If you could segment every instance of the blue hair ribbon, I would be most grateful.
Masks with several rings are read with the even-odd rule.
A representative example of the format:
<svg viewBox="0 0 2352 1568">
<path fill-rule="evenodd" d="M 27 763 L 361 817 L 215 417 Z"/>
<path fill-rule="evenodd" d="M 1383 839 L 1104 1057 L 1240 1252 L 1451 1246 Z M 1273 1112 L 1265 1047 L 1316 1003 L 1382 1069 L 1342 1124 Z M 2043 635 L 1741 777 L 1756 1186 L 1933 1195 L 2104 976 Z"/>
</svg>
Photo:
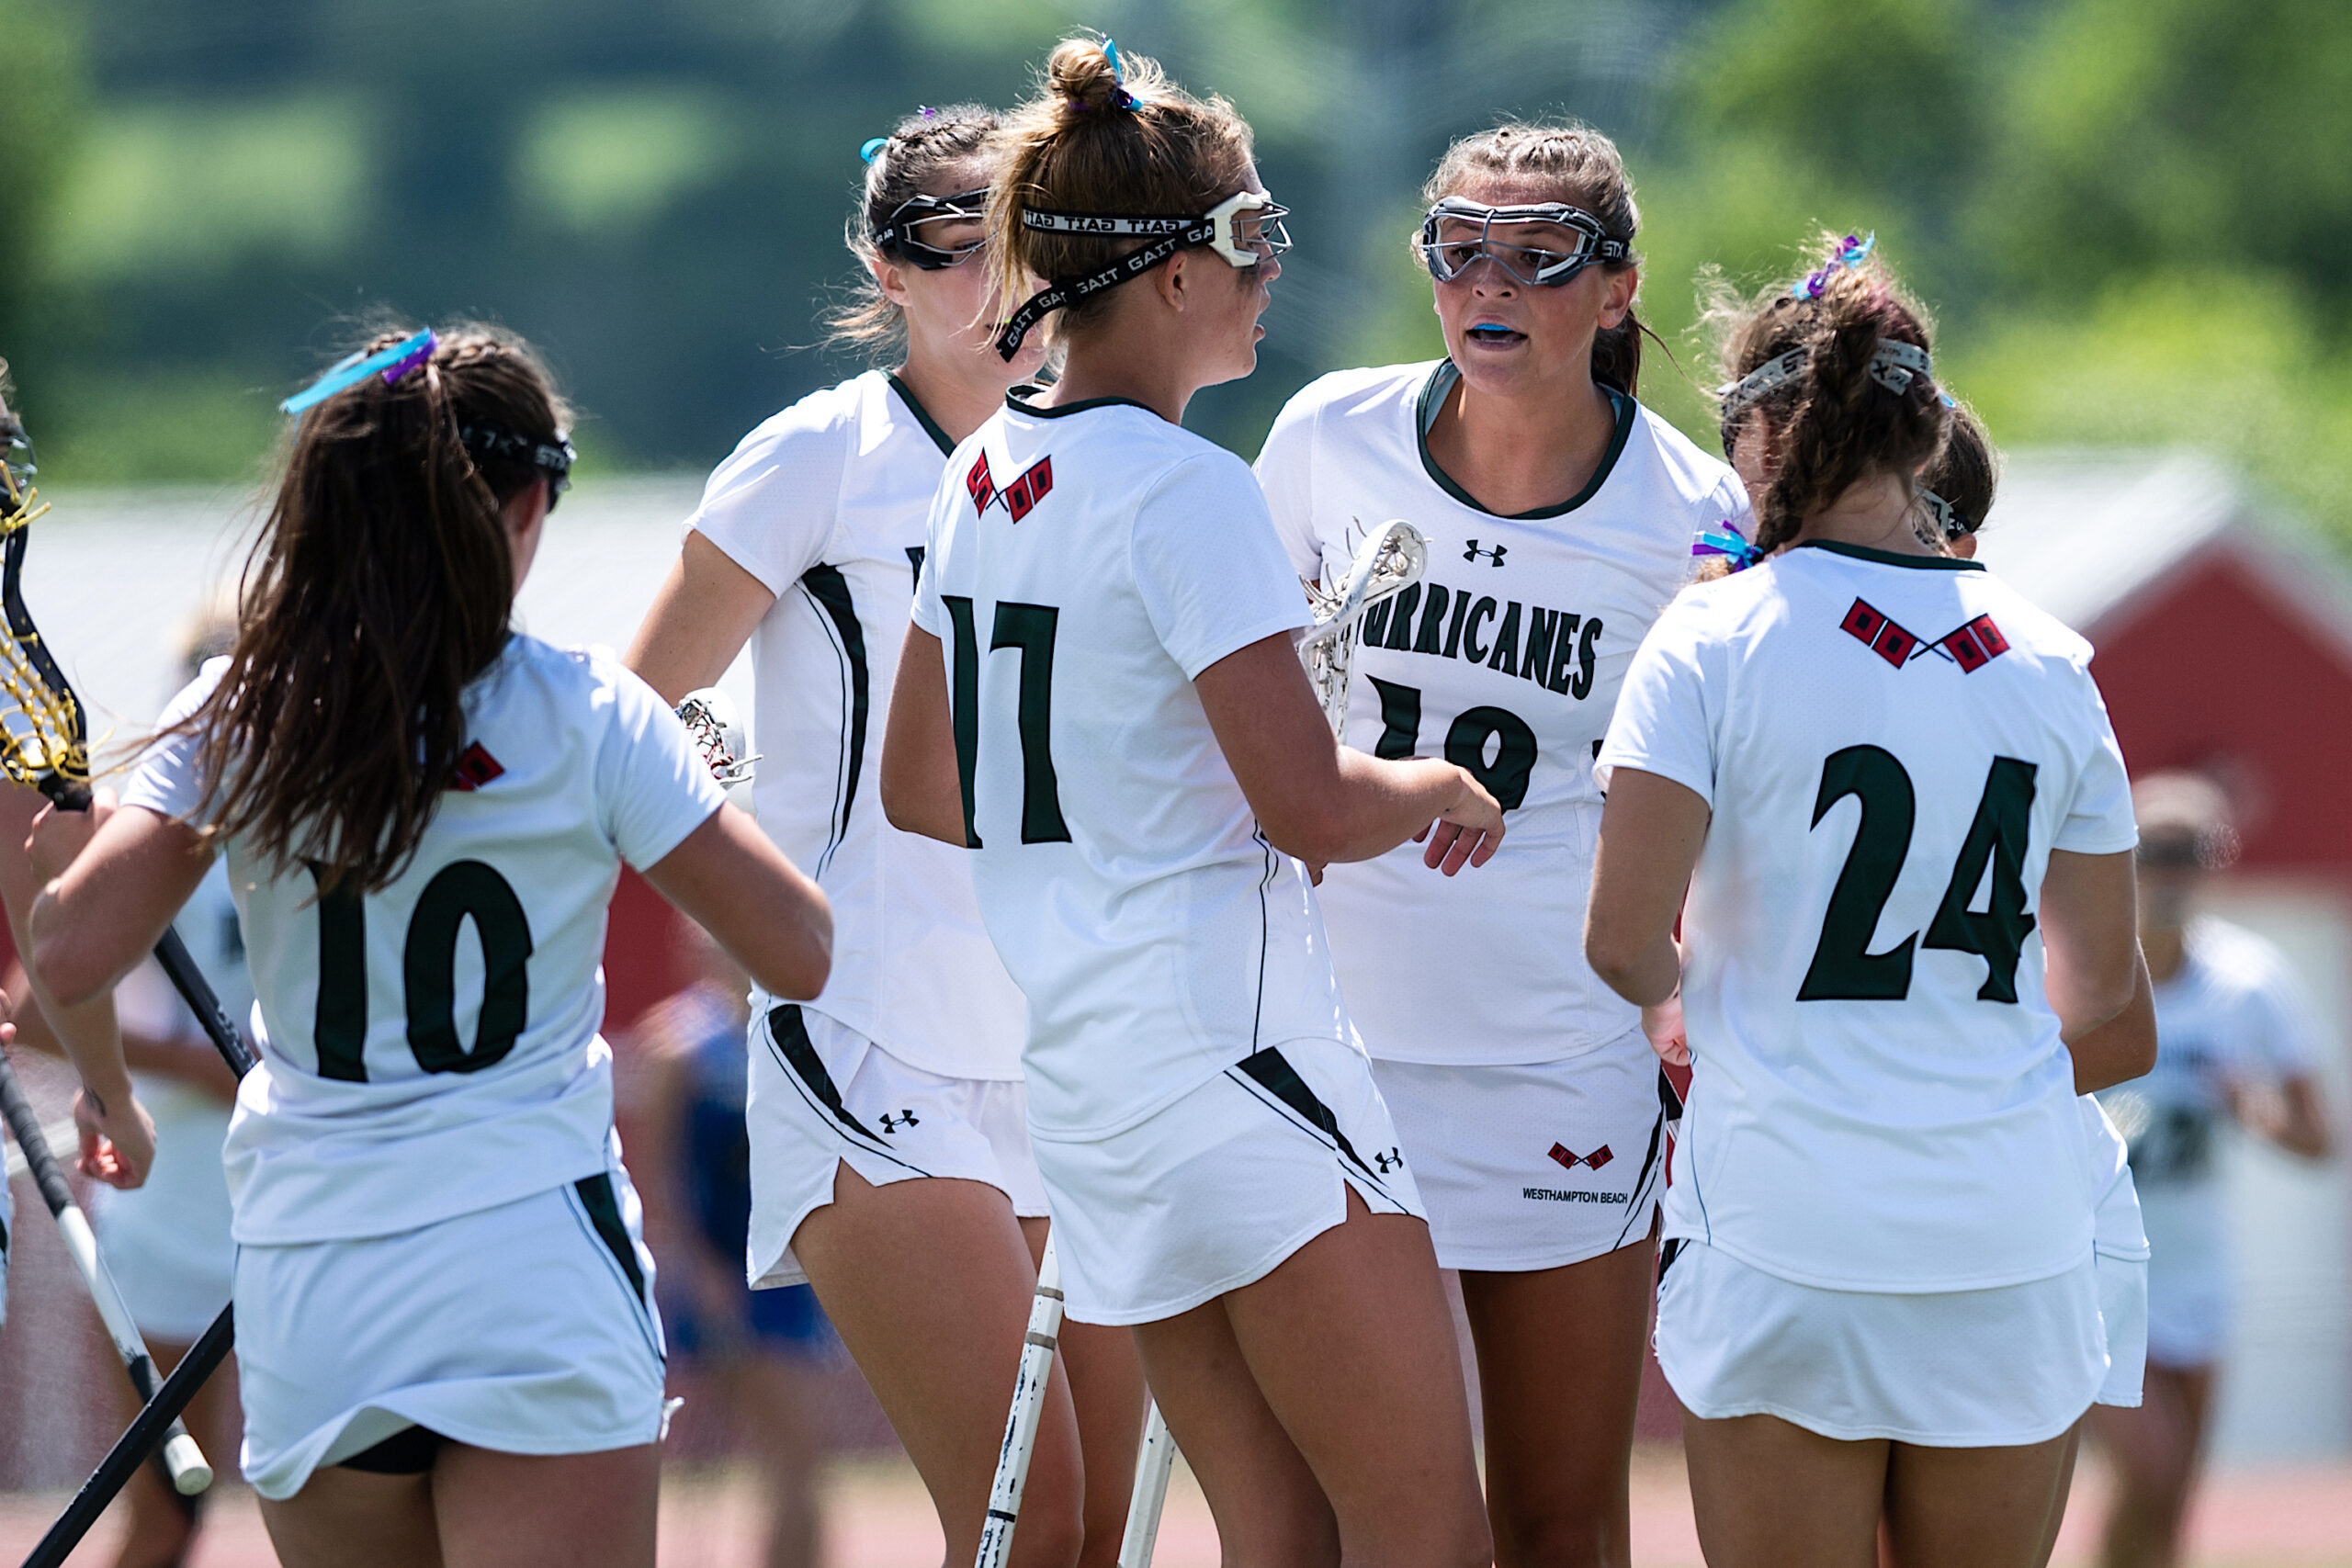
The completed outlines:
<svg viewBox="0 0 2352 1568">
<path fill-rule="evenodd" d="M 1809 274 L 1792 288 L 1792 297 L 1799 299 L 1818 299 L 1831 277 L 1839 271 L 1859 267 L 1874 248 L 1876 235 L 1873 231 L 1867 236 L 1847 235 L 1838 254 L 1823 266 Z"/>
<path fill-rule="evenodd" d="M 427 362 L 438 344 L 434 330 L 426 327 L 401 342 L 373 354 L 355 353 L 336 364 L 309 388 L 280 403 L 281 412 L 297 415 L 380 370 L 387 384 L 392 384 Z"/>
<path fill-rule="evenodd" d="M 863 163 L 870 164 L 888 144 L 889 139 L 885 136 L 877 136 L 868 140 L 862 144 L 859 150 L 859 155 Z"/>
<path fill-rule="evenodd" d="M 1692 546 L 1690 553 L 1693 557 L 1722 556 L 1730 559 L 1730 570 L 1737 572 L 1756 564 L 1763 558 L 1763 552 L 1742 536 L 1732 522 L 1725 520 L 1715 528 L 1702 530 Z"/>
<path fill-rule="evenodd" d="M 1119 107 L 1131 110 L 1141 107 L 1147 100 L 1126 89 L 1124 67 L 1113 38 L 1106 35 L 1103 40 L 1104 55 L 1119 85 L 1116 100 Z"/>
</svg>

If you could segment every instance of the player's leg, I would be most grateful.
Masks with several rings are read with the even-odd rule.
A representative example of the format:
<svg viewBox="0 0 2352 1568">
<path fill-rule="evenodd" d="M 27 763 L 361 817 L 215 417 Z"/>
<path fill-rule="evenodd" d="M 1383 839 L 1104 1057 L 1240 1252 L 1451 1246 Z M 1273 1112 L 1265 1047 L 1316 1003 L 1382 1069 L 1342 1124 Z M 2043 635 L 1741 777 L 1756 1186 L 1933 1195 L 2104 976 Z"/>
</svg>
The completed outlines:
<svg viewBox="0 0 2352 1568">
<path fill-rule="evenodd" d="M 1408 1214 L 1372 1214 L 1351 1185 L 1344 1223 L 1320 1233 L 1259 1281 L 1227 1293 L 1222 1301 L 1243 1363 L 1327 1497 L 1337 1522 L 1343 1558 L 1351 1564 L 1479 1565 L 1491 1561 L 1491 1542 L 1481 1498 L 1452 1321 L 1425 1223 Z M 1181 1448 L 1187 1440 L 1170 1415 Z"/>
<path fill-rule="evenodd" d="M 1114 1568 L 1120 1551 L 1148 1396 L 1133 1331 L 1127 1327 L 1080 1323 L 1066 1316 L 1060 1331 L 1057 1364 L 1068 1377 L 1081 1450 L 1083 1543 L 1080 1568 Z M 1020 1223 L 1034 1259 L 1041 1259 L 1049 1224 L 1046 1220 L 1024 1218 Z"/>
<path fill-rule="evenodd" d="M 764 1346 L 729 1363 L 724 1371 L 731 1407 L 757 1463 L 765 1514 L 765 1540 L 758 1560 L 763 1568 L 814 1568 L 819 1546 L 819 1512 L 814 1478 L 822 1450 L 817 1369 L 804 1353 Z"/>
<path fill-rule="evenodd" d="M 116 1559 L 116 1568 L 173 1568 L 187 1556 L 197 1533 L 204 1497 L 189 1498 L 178 1495 L 152 1465 L 142 1466 L 124 1489 L 130 1523 Z M 184 1422 L 220 1476 L 229 1476 L 238 1450 L 239 1430 L 234 1358 L 223 1361 L 195 1396 L 184 1415 Z M 145 1340 L 159 1376 L 167 1376 L 189 1349 L 187 1343 L 150 1336 Z M 126 1382 L 119 1394 L 125 1425 L 137 1412 L 136 1398 Z"/>
<path fill-rule="evenodd" d="M 431 1491 L 440 1543 L 440 1561 L 448 1568 L 654 1568 L 661 1452 L 658 1443 L 575 1455 L 520 1455 L 450 1442 L 443 1444 L 431 1473 Z"/>
<path fill-rule="evenodd" d="M 1708 1420 L 1683 1409 L 1682 1425 L 1690 1483 L 1702 1549 L 1711 1568 L 1779 1568 L 1800 1563 L 1808 1568 L 1874 1568 L 1891 1444 L 1880 1439 L 1848 1441 L 1828 1438 L 1775 1416 L 1757 1415 Z"/>
<path fill-rule="evenodd" d="M 1893 1568 L 2040 1568 L 2055 1539 L 2049 1521 L 2062 1506 L 2064 1483 L 2070 1473 L 2073 1438 L 2070 1432 L 2037 1444 L 1992 1448 L 1938 1448 L 1893 1443 L 1887 1460 L 1883 1511 Z"/>
<path fill-rule="evenodd" d="M 1464 1271 L 1460 1278 L 1481 1376 L 1488 1514 L 1499 1568 L 1545 1568 L 1627 1563 L 1630 1552 L 1628 1475 L 1655 1269 L 1656 1248 L 1646 1235 L 1641 1242 L 1567 1267 L 1527 1272 Z"/>
<path fill-rule="evenodd" d="M 1216 1526 L 1224 1568 L 1335 1565 L 1341 1560 L 1338 1521 L 1318 1481 L 1266 1401 L 1236 1337 L 1224 1296 L 1174 1317 L 1138 1326 L 1133 1333 L 1163 1416 L 1204 1494 Z"/>
<path fill-rule="evenodd" d="M 950 1562 L 968 1562 L 977 1552 L 1035 1283 L 1035 1265 L 1009 1198 L 985 1182 L 939 1178 L 872 1185 L 844 1163 L 838 1170 L 831 1201 L 809 1214 L 793 1235 L 790 1247 L 913 1461 L 941 1517 Z M 1013 1546 L 1013 1562 L 1027 1568 L 1069 1568 L 1080 1549 L 1082 1474 L 1077 1425 L 1065 1372 L 1057 1366 L 1047 1393 Z"/>
<path fill-rule="evenodd" d="M 283 1501 L 261 1500 L 261 1513 L 282 1568 L 440 1568 L 443 1560 L 429 1472 L 387 1475 L 336 1466 L 316 1469 L 298 1494 Z"/>
<path fill-rule="evenodd" d="M 2104 1532 L 2102 1559 L 2109 1568 L 2165 1568 L 2177 1560 L 2185 1515 L 2201 1463 L 2214 1377 L 2213 1366 L 2184 1367 L 2152 1360 L 2146 1364 L 2142 1405 L 2137 1408 L 2094 1407 L 2090 1426 L 2114 1472 L 2116 1486 Z"/>
</svg>

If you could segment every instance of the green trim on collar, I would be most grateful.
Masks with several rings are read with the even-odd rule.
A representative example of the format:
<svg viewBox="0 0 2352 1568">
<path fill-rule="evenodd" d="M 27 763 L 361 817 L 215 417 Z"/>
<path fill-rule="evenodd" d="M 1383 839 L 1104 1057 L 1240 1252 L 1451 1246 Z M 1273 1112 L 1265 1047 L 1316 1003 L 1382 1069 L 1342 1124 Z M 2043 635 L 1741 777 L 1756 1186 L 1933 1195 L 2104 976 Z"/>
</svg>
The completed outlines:
<svg viewBox="0 0 2352 1568">
<path fill-rule="evenodd" d="M 1451 358 L 1440 361 L 1425 384 L 1416 407 L 1416 441 L 1421 463 L 1428 476 L 1453 499 L 1487 515 L 1496 516 L 1462 489 L 1437 463 L 1427 444 L 1427 434 L 1460 373 Z M 1504 520 L 1541 520 L 1565 515 L 1590 501 L 1611 475 L 1628 441 L 1634 423 L 1635 400 L 1613 388 L 1603 386 L 1615 412 L 1615 427 L 1609 446 L 1587 485 L 1564 503 L 1509 515 Z"/>
<path fill-rule="evenodd" d="M 1006 395 L 1007 407 L 1016 412 L 1040 418 L 1058 418 L 1094 409 L 1117 406 L 1135 407 L 1158 418 L 1158 412 L 1137 400 L 1122 397 L 1107 397 L 1086 400 L 1061 405 L 1046 406 L 1031 403 L 1018 395 L 1024 391 L 1043 391 L 1045 388 L 1023 385 L 1010 389 Z"/>
<path fill-rule="evenodd" d="M 1813 547 L 1871 563 L 1915 570 L 1958 571 L 1983 571 L 1986 570 L 1983 562 L 1954 558 L 1895 553 L 1838 541 L 1815 539 L 1802 541 L 1795 547 Z"/>
<path fill-rule="evenodd" d="M 953 454 L 956 444 L 896 372 L 885 372 L 888 386 L 893 389 L 944 455 Z"/>
</svg>

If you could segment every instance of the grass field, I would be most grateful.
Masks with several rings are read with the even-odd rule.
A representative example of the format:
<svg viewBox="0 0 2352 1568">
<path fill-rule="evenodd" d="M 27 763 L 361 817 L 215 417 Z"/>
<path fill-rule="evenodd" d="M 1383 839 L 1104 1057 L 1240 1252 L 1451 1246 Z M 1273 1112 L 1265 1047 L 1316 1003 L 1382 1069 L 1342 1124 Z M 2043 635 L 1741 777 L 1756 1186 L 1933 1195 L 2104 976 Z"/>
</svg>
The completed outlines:
<svg viewBox="0 0 2352 1568">
<path fill-rule="evenodd" d="M 2352 1462 L 2330 1467 L 2235 1472 L 2220 1475 L 2209 1486 L 2193 1522 L 2189 1568 L 2352 1568 Z M 836 1463 L 825 1478 L 825 1562 L 828 1568 L 936 1568 L 942 1540 L 912 1470 L 897 1459 L 862 1458 Z M 672 1471 L 663 1495 L 661 1568 L 746 1568 L 752 1562 L 758 1506 L 748 1475 L 718 1467 Z M 1634 1485 L 1634 1556 L 1644 1568 L 1696 1568 L 1702 1563 L 1679 1450 L 1656 1445 L 1637 1455 Z M 187 1568 L 258 1568 L 275 1562 L 250 1493 L 229 1488 L 215 1504 L 208 1534 Z M 1159 1568 L 1216 1568 L 1216 1532 L 1199 1492 L 1181 1466 L 1171 1488 L 1156 1560 Z M 61 1494 L 0 1495 L 0 1562 L 18 1560 L 65 1500 Z M 2086 1465 L 2055 1561 L 2062 1565 L 2092 1563 L 2104 1483 L 2095 1465 Z M 72 1562 L 78 1568 L 108 1563 L 118 1522 L 109 1517 Z"/>
</svg>

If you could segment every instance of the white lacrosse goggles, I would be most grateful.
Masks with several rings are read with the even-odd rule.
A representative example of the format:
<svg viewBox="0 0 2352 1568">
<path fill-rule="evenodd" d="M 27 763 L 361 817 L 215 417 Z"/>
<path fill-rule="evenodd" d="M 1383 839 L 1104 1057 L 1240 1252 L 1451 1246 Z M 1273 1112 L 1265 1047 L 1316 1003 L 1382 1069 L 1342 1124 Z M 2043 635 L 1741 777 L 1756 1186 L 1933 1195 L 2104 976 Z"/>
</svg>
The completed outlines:
<svg viewBox="0 0 2352 1568">
<path fill-rule="evenodd" d="M 1418 245 L 1431 276 L 1441 282 L 1455 280 L 1482 257 L 1491 260 L 1510 279 L 1530 287 L 1565 286 L 1590 265 L 1624 260 L 1629 255 L 1629 242 L 1607 235 L 1598 217 L 1564 202 L 1496 207 L 1451 197 L 1431 207 L 1425 215 Z M 1528 231 L 1540 225 L 1561 232 L 1536 236 Z M 1496 237 L 1498 228 L 1518 239 Z M 1542 243 L 1521 243 L 1519 240 L 1541 240 Z"/>
</svg>

